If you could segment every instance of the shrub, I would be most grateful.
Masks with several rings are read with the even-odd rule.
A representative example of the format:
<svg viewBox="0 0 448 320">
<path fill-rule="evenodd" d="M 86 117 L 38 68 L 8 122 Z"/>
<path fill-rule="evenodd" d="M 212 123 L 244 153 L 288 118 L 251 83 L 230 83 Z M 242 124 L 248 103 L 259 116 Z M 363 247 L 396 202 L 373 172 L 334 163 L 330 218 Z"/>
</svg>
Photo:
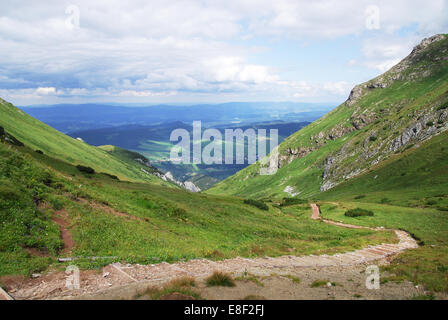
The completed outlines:
<svg viewBox="0 0 448 320">
<path fill-rule="evenodd" d="M 351 209 L 347 211 L 346 211 L 344 215 L 348 217 L 352 217 L 369 216 L 373 216 L 374 214 L 372 211 L 359 208 L 355 208 L 357 209 Z"/>
<path fill-rule="evenodd" d="M 373 142 L 377 140 L 377 137 L 375 136 L 371 136 L 370 135 L 369 140 Z"/>
<path fill-rule="evenodd" d="M 104 175 L 112 179 L 120 181 L 119 180 L 119 178 L 115 175 L 110 174 L 106 173 L 101 173 Z"/>
<path fill-rule="evenodd" d="M 161 288 L 151 287 L 148 288 L 144 291 L 135 295 L 133 299 L 140 299 L 163 300 L 203 300 L 199 293 L 193 290 L 196 285 L 194 278 L 186 277 L 172 280 L 167 284 Z"/>
<path fill-rule="evenodd" d="M 329 280 L 316 280 L 311 284 L 311 288 L 315 288 L 320 287 L 327 286 L 327 285 L 329 282 Z"/>
<path fill-rule="evenodd" d="M 446 104 L 443 104 L 437 108 L 437 111 L 443 110 L 448 108 L 448 103 L 444 103 Z"/>
<path fill-rule="evenodd" d="M 195 287 L 196 285 L 195 279 L 191 277 L 181 277 L 183 278 L 178 278 L 171 281 L 170 283 L 172 286 L 179 287 Z"/>
<path fill-rule="evenodd" d="M 353 198 L 357 200 L 359 199 L 362 199 L 366 197 L 366 195 L 359 195 Z"/>
<path fill-rule="evenodd" d="M 434 122 L 432 121 L 428 121 L 426 124 L 426 126 L 430 127 L 434 125 Z"/>
<path fill-rule="evenodd" d="M 286 277 L 295 283 L 299 284 L 301 283 L 301 279 L 298 277 L 291 275 L 287 275 L 284 277 Z"/>
<path fill-rule="evenodd" d="M 234 287 L 235 283 L 232 277 L 228 274 L 220 272 L 214 272 L 211 276 L 206 279 L 206 285 L 209 287 L 213 286 L 217 286 Z"/>
<path fill-rule="evenodd" d="M 268 211 L 269 209 L 268 205 L 267 205 L 261 201 L 256 200 L 252 199 L 248 199 L 244 200 L 244 203 L 258 208 L 262 210 Z"/>
<path fill-rule="evenodd" d="M 297 198 L 283 198 L 283 202 L 282 202 L 281 206 L 289 206 L 299 204 L 303 204 L 307 203 L 307 201 L 303 199 Z"/>
<path fill-rule="evenodd" d="M 43 151 L 39 150 L 36 150 L 35 152 L 42 155 L 44 154 Z"/>
<path fill-rule="evenodd" d="M 391 200 L 387 198 L 382 198 L 380 202 L 382 203 L 380 204 L 385 204 L 390 203 Z"/>
<path fill-rule="evenodd" d="M 79 171 L 89 174 L 94 174 L 95 172 L 95 170 L 93 168 L 85 166 L 79 165 L 76 166 L 76 167 Z"/>
</svg>

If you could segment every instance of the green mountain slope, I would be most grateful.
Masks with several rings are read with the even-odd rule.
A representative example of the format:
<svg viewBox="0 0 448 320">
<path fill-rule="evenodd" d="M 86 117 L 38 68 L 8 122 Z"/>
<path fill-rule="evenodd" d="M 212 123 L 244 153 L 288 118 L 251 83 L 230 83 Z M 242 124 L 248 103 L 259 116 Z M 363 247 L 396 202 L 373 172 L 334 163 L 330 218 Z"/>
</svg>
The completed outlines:
<svg viewBox="0 0 448 320">
<path fill-rule="evenodd" d="M 418 148 L 423 142 L 448 129 L 448 35 L 438 35 L 424 40 L 420 45 L 416 46 L 410 55 L 392 69 L 376 78 L 355 87 L 347 101 L 320 119 L 289 137 L 279 147 L 278 173 L 267 177 L 259 175 L 260 164 L 257 163 L 243 170 L 207 191 L 212 194 L 223 194 L 262 198 L 284 197 L 294 195 L 305 198 L 316 196 L 322 191 L 330 190 L 343 182 L 367 172 L 374 167 L 412 147 Z"/>
<path fill-rule="evenodd" d="M 1 132 L 0 137 L 0 286 L 3 275 L 26 274 L 46 270 L 52 266 L 59 268 L 56 258 L 62 256 L 85 257 L 75 263 L 82 268 L 92 268 L 118 261 L 132 263 L 152 263 L 197 258 L 221 259 L 226 257 L 319 253 L 341 252 L 373 244 L 396 240 L 392 233 L 344 229 L 329 225 L 317 223 L 309 218 L 309 208 L 306 203 L 300 207 L 281 209 L 268 205 L 269 210 L 265 211 L 244 203 L 243 199 L 192 193 L 185 190 L 152 183 L 140 183 L 116 180 L 111 176 L 98 173 L 91 174 L 80 172 L 72 164 L 36 152 L 31 148 L 17 144 L 9 133 Z M 108 152 L 118 152 L 123 159 L 130 154 L 106 145 Z M 109 259 L 91 261 L 88 256 L 113 257 Z M 70 235 L 73 242 L 66 241 L 67 237 L 60 237 L 63 232 Z"/>
<path fill-rule="evenodd" d="M 421 208 L 421 207 L 437 209 L 448 212 L 448 130 L 422 143 L 420 147 L 415 146 L 399 154 L 394 154 L 388 159 L 373 167 L 366 173 L 346 181 L 331 189 L 316 196 L 319 200 L 330 201 L 360 201 Z"/>
<path fill-rule="evenodd" d="M 166 184 L 160 179 L 154 176 L 144 173 L 141 169 L 143 165 L 133 160 L 128 156 L 127 158 L 87 144 L 83 142 L 67 136 L 28 115 L 11 104 L 1 99 L 0 100 L 0 126 L 8 133 L 32 149 L 39 150 L 53 158 L 61 160 L 74 165 L 81 165 L 90 167 L 97 171 L 112 174 L 117 176 L 122 180 L 158 183 Z"/>
</svg>

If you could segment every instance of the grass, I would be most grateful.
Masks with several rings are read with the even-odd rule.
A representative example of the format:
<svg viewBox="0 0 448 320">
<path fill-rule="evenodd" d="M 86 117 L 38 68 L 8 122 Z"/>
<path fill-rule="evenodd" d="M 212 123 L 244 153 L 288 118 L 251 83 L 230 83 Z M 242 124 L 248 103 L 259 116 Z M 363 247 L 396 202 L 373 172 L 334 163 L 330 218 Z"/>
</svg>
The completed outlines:
<svg viewBox="0 0 448 320">
<path fill-rule="evenodd" d="M 382 269 L 394 275 L 386 278 L 391 281 L 399 281 L 408 280 L 418 284 L 423 284 L 427 290 L 438 292 L 448 292 L 448 235 L 446 231 L 448 227 L 447 213 L 433 208 L 415 208 L 375 203 L 345 202 L 343 198 L 338 200 L 342 201 L 335 208 L 335 203 L 321 203 L 322 214 L 324 218 L 360 225 L 372 227 L 384 226 L 386 228 L 402 229 L 408 231 L 424 245 L 416 249 L 406 251 L 395 258 L 390 265 Z M 375 212 L 375 216 L 370 216 L 359 219 L 344 216 L 345 210 L 358 207 Z"/>
<path fill-rule="evenodd" d="M 44 154 L 38 154 L 26 146 L 9 148 L 6 144 L 0 143 L 0 203 L 3 203 L 1 213 L 4 223 L 0 225 L 0 276 L 14 274 L 29 274 L 47 269 L 60 255 L 61 244 L 59 228 L 51 219 L 53 212 L 64 208 L 75 245 L 71 254 L 78 257 L 101 256 L 114 256 L 115 260 L 80 260 L 80 268 L 97 268 L 115 261 L 144 264 L 206 258 L 217 260 L 236 257 L 279 256 L 293 253 L 297 255 L 343 252 L 391 240 L 395 237 L 388 233 L 378 233 L 367 230 L 348 230 L 311 221 L 309 207 L 305 205 L 288 206 L 268 213 L 255 207 L 246 205 L 238 198 L 191 193 L 180 189 L 157 184 L 120 181 L 99 173 L 85 175 L 72 165 Z M 36 257 L 27 252 L 28 247 L 50 252 L 48 257 Z M 48 207 L 47 211 L 41 212 L 35 203 Z"/>
<path fill-rule="evenodd" d="M 34 150 L 40 150 L 43 154 L 37 153 L 38 156 L 47 155 L 55 159 L 60 160 L 75 165 L 87 166 L 92 168 L 98 172 L 104 172 L 115 175 L 124 180 L 165 184 L 162 180 L 152 176 L 148 176 L 140 170 L 142 166 L 134 161 L 125 160 L 113 154 L 99 148 L 91 146 L 83 142 L 67 136 L 28 115 L 11 104 L 0 100 L 0 126 L 4 128 L 7 132 L 25 144 L 25 145 Z"/>
<path fill-rule="evenodd" d="M 198 292 L 194 290 L 196 284 L 194 279 L 189 277 L 185 277 L 173 280 L 161 288 L 154 287 L 150 287 L 141 293 L 134 296 L 134 300 L 136 299 L 147 300 L 145 299 L 153 300 L 170 299 L 175 298 L 182 299 L 203 300 L 203 299 Z"/>
<path fill-rule="evenodd" d="M 235 278 L 236 281 L 249 281 L 254 283 L 258 286 L 260 287 L 264 287 L 264 285 L 256 276 L 249 274 L 246 273 L 241 276 Z"/>
<path fill-rule="evenodd" d="M 316 196 L 320 199 L 331 201 L 341 199 L 353 199 L 353 194 L 363 194 L 364 198 L 356 199 L 362 202 L 371 202 L 411 207 L 425 207 L 429 208 L 448 207 L 448 181 L 446 177 L 448 173 L 448 132 L 444 132 L 424 143 L 418 148 L 409 150 L 402 154 L 392 157 L 376 167 L 371 171 L 343 183 L 329 191 Z"/>
<path fill-rule="evenodd" d="M 291 275 L 285 275 L 285 277 L 289 279 L 293 282 L 297 284 L 300 284 L 301 283 L 301 279 L 298 277 Z"/>
<path fill-rule="evenodd" d="M 236 285 L 233 278 L 228 274 L 220 272 L 214 272 L 211 276 L 206 279 L 206 285 L 209 287 L 218 286 L 229 287 L 233 287 Z"/>
</svg>

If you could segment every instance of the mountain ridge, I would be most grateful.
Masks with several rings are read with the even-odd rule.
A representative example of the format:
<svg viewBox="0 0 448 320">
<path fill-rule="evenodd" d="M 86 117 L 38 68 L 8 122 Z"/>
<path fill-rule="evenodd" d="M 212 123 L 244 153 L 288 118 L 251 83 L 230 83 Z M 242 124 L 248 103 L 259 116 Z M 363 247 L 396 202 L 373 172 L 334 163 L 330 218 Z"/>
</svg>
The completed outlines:
<svg viewBox="0 0 448 320">
<path fill-rule="evenodd" d="M 279 147 L 279 170 L 275 176 L 258 176 L 259 163 L 253 165 L 211 188 L 208 192 L 242 196 L 263 197 L 278 197 L 289 196 L 285 189 L 294 190 L 294 194 L 304 197 L 309 197 L 330 189 L 344 181 L 367 171 L 373 166 L 413 144 L 417 144 L 447 129 L 448 112 L 446 108 L 448 101 L 448 37 L 444 33 L 423 40 L 406 58 L 386 72 L 373 79 L 354 87 L 347 101 L 308 126 L 287 138 Z"/>
</svg>

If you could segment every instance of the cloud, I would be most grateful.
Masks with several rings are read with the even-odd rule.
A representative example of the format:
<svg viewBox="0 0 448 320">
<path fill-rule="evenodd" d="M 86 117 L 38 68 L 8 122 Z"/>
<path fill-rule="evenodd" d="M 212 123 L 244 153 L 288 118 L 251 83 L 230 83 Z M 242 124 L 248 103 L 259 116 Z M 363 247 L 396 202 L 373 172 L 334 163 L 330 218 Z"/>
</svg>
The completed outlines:
<svg viewBox="0 0 448 320">
<path fill-rule="evenodd" d="M 137 0 L 130 2 L 111 0 L 90 1 L 78 0 L 73 3 L 79 8 L 79 27 L 69 29 L 66 23 L 73 23 L 73 11 L 66 13 L 67 3 L 47 0 L 37 3 L 20 0 L 13 2 L 2 2 L 0 22 L 0 86 L 2 94 L 29 99 L 63 99 L 99 97 L 131 97 L 145 99 L 184 97 L 193 99 L 206 96 L 212 100 L 224 97 L 239 99 L 299 99 L 311 97 L 318 99 L 341 99 L 353 82 L 345 79 L 344 73 L 316 81 L 312 73 L 298 73 L 291 76 L 276 66 L 277 61 L 267 61 L 259 58 L 262 52 L 277 50 L 277 43 L 283 41 L 294 44 L 325 43 L 346 37 L 354 37 L 360 41 L 362 57 L 358 57 L 348 64 L 350 68 L 367 67 L 382 72 L 403 58 L 422 37 L 448 29 L 447 1 L 437 0 L 424 3 L 416 0 L 378 1 L 357 0 L 339 1 L 322 0 L 316 1 L 292 0 L 230 0 L 221 2 L 208 0 L 174 1 L 155 1 Z M 380 30 L 366 30 L 366 7 L 374 3 L 380 10 Z M 405 28 L 413 28 L 413 34 L 400 34 Z"/>
<path fill-rule="evenodd" d="M 364 65 L 370 68 L 374 68 L 383 73 L 398 63 L 410 53 L 412 49 L 421 39 L 415 36 L 403 38 L 397 37 L 381 37 L 377 36 L 377 37 L 366 39 L 364 42 L 361 50 L 364 55 L 365 59 Z"/>
<path fill-rule="evenodd" d="M 52 87 L 40 87 L 36 89 L 36 94 L 39 95 L 45 95 L 56 94 L 56 88 Z"/>
</svg>

